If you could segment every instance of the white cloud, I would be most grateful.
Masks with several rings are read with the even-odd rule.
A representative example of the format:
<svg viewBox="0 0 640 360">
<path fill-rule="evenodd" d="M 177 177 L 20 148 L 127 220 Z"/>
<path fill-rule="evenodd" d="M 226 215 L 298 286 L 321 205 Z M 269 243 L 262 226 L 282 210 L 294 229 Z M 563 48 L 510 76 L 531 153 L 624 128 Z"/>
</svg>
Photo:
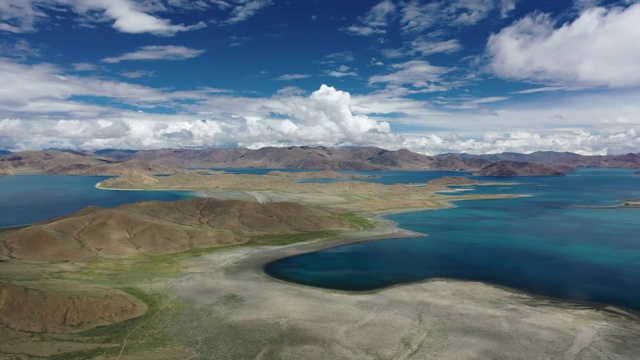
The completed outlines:
<svg viewBox="0 0 640 360">
<path fill-rule="evenodd" d="M 152 77 L 155 75 L 154 71 L 138 70 L 139 71 L 123 72 L 119 74 L 123 76 L 132 79 L 138 78 L 147 77 Z"/>
<path fill-rule="evenodd" d="M 369 83 L 373 84 L 378 83 L 385 83 L 393 85 L 405 85 L 409 84 L 417 88 L 433 88 L 435 84 L 441 82 L 441 76 L 452 70 L 449 68 L 441 67 L 432 65 L 428 62 L 420 60 L 414 60 L 403 63 L 390 66 L 397 71 L 387 75 L 376 75 L 370 78 Z M 438 87 L 437 90 L 444 90 Z"/>
<path fill-rule="evenodd" d="M 343 52 L 338 52 L 329 54 L 325 56 L 324 57 L 324 61 L 323 59 L 322 64 L 328 64 L 337 63 L 350 62 L 354 60 L 353 52 L 349 51 L 341 51 Z"/>
<path fill-rule="evenodd" d="M 529 153 L 543 150 L 547 151 L 572 152 L 588 155 L 622 154 L 632 152 L 636 152 L 640 143 L 640 138 L 638 131 L 633 128 L 623 132 L 617 132 L 591 133 L 583 131 L 568 131 L 552 134 L 543 134 L 527 132 L 501 133 L 488 134 L 482 138 L 476 139 L 463 138 L 454 133 L 442 136 L 434 135 L 419 137 L 406 137 L 406 146 L 420 152 L 431 154 L 440 154 L 448 152 L 482 154 L 508 152 Z"/>
<path fill-rule="evenodd" d="M 625 89 L 600 93 L 580 91 L 560 92 L 553 98 L 521 104 L 504 101 L 505 97 L 461 97 L 454 103 L 450 98 L 431 97 L 426 101 L 403 97 L 408 94 L 433 90 L 449 69 L 433 67 L 427 62 L 417 61 L 394 65 L 393 72 L 376 80 L 385 85 L 385 89 L 369 94 L 353 95 L 325 85 L 307 97 L 302 89 L 288 86 L 270 97 L 243 97 L 223 89 L 201 88 L 185 91 L 163 90 L 95 76 L 70 75 L 61 68 L 46 63 L 27 65 L 0 57 L 0 142 L 21 149 L 57 147 L 86 148 L 126 148 L 207 147 L 234 146 L 253 147 L 285 145 L 370 145 L 393 149 L 404 147 L 426 153 L 556 150 L 589 153 L 637 151 L 640 146 L 640 90 Z M 158 112 L 156 107 L 168 107 L 172 114 Z M 478 111 L 490 106 L 491 112 Z M 145 112 L 126 110 L 133 107 Z M 448 104 L 435 106 L 440 101 Z M 398 131 L 408 127 L 411 131 Z"/>
<path fill-rule="evenodd" d="M 522 80 L 561 85 L 595 87 L 627 87 L 640 85 L 640 23 L 640 4 L 636 3 L 626 8 L 619 7 L 607 8 L 600 7 L 586 9 L 572 22 L 565 23 L 558 27 L 550 15 L 538 13 L 528 16 L 490 37 L 486 50 L 490 60 L 490 69 L 496 74 L 504 78 Z"/>
<path fill-rule="evenodd" d="M 92 1 L 78 0 L 3 0 L 0 4 L 0 30 L 17 33 L 37 31 L 37 24 L 50 19 L 44 10 L 51 8 L 68 8 L 82 16 L 82 21 L 95 22 L 113 22 L 112 27 L 120 32 L 129 33 L 149 33 L 157 35 L 170 36 L 178 32 L 197 30 L 206 26 L 203 22 L 192 25 L 175 25 L 169 20 L 152 15 L 152 11 L 165 9 L 161 3 L 141 3 L 128 0 L 96 0 Z M 94 12 L 100 12 L 101 16 L 95 16 Z"/>
<path fill-rule="evenodd" d="M 292 96 L 301 96 L 307 93 L 306 92 L 306 91 L 298 87 L 292 86 L 288 86 L 278 90 L 276 93 L 277 96 L 289 97 Z"/>
<path fill-rule="evenodd" d="M 244 21 L 253 16 L 260 10 L 264 8 L 273 4 L 271 0 L 239 0 L 237 5 L 235 5 L 230 15 L 230 18 L 225 21 L 226 24 L 233 24 Z"/>
<path fill-rule="evenodd" d="M 74 63 L 73 65 L 72 63 L 73 69 L 73 71 L 79 72 L 94 71 L 99 69 L 96 65 L 88 63 Z"/>
<path fill-rule="evenodd" d="M 96 2 L 91 8 L 103 9 L 106 17 L 115 20 L 112 27 L 120 32 L 137 34 L 144 33 L 149 33 L 158 35 L 171 36 L 178 32 L 190 31 L 200 29 L 206 26 L 202 21 L 194 25 L 186 26 L 182 24 L 178 25 L 173 25 L 169 20 L 156 17 L 138 10 L 135 4 L 127 0 L 104 0 Z"/>
<path fill-rule="evenodd" d="M 35 26 L 38 21 L 46 15 L 39 9 L 33 5 L 31 0 L 4 0 L 0 2 L 0 31 L 5 31 L 15 33 L 19 33 L 32 32 L 36 30 Z"/>
<path fill-rule="evenodd" d="M 529 94 L 541 92 L 546 92 L 555 91 L 566 90 L 567 88 L 568 87 L 556 86 L 552 86 L 548 87 L 540 87 L 529 89 L 519 91 L 511 92 L 511 94 Z"/>
<path fill-rule="evenodd" d="M 357 73 L 350 71 L 329 71 L 325 73 L 327 74 L 325 75 L 332 77 L 341 78 L 339 77 L 357 76 Z"/>
<path fill-rule="evenodd" d="M 417 1 L 407 1 L 401 9 L 400 27 L 402 31 L 412 33 L 419 33 L 437 24 L 440 19 L 439 13 L 441 12 L 441 6 L 438 2 L 424 3 Z"/>
<path fill-rule="evenodd" d="M 489 17 L 494 11 L 499 10 L 502 17 L 507 17 L 511 11 L 515 9 L 516 4 L 520 0 L 466 0 L 436 1 L 426 2 L 418 0 L 411 0 L 400 3 L 400 11 L 399 26 L 401 30 L 406 33 L 420 33 L 428 29 L 438 26 L 450 27 L 451 26 L 472 26 Z"/>
<path fill-rule="evenodd" d="M 345 65 L 341 65 L 337 70 L 329 71 L 324 72 L 327 76 L 341 78 L 339 77 L 356 76 L 359 75 L 353 71 L 349 71 L 350 67 Z"/>
<path fill-rule="evenodd" d="M 197 57 L 205 53 L 205 50 L 194 49 L 181 46 L 144 46 L 133 52 L 114 57 L 106 58 L 101 61 L 112 63 L 118 63 L 122 61 L 156 60 L 183 60 Z"/>
<path fill-rule="evenodd" d="M 41 53 L 39 48 L 34 46 L 26 40 L 22 39 L 14 39 L 8 36 L 6 40 L 0 40 L 0 56 L 5 57 L 26 60 L 28 59 L 39 58 L 41 57 Z"/>
<path fill-rule="evenodd" d="M 276 78 L 275 80 L 285 81 L 301 79 L 307 78 L 311 77 L 311 75 L 305 74 L 286 74 Z"/>
<path fill-rule="evenodd" d="M 127 148 L 153 148 L 191 146 L 199 147 L 232 145 L 252 148 L 276 144 L 319 145 L 349 145 L 384 144 L 400 142 L 398 137 L 390 133 L 390 127 L 387 122 L 374 120 L 367 116 L 354 114 L 351 110 L 351 98 L 348 93 L 323 85 L 309 97 L 293 96 L 257 100 L 225 98 L 213 99 L 222 103 L 234 103 L 236 111 L 241 110 L 240 104 L 246 108 L 260 107 L 263 115 L 249 115 L 250 111 L 240 116 L 216 116 L 217 119 L 178 115 L 167 115 L 113 110 L 109 117 L 95 118 L 49 120 L 45 119 L 31 120 L 7 119 L 0 121 L 0 132 L 10 141 L 17 142 L 21 148 L 44 148 L 53 146 L 86 148 L 90 149 L 110 147 Z"/>
<path fill-rule="evenodd" d="M 424 56 L 441 53 L 452 53 L 460 50 L 462 47 L 458 40 L 454 39 L 443 41 L 436 42 L 428 41 L 423 38 L 415 39 L 411 44 L 413 51 L 421 54 Z"/>
<path fill-rule="evenodd" d="M 501 14 L 502 18 L 504 18 L 508 17 L 509 13 L 514 10 L 515 10 L 516 6 L 516 3 L 521 0 L 501 0 Z"/>
<path fill-rule="evenodd" d="M 364 16 L 360 18 L 357 24 L 344 28 L 343 30 L 348 33 L 354 35 L 368 36 L 376 34 L 385 34 L 387 28 L 396 9 L 395 4 L 389 0 L 384 0 L 371 8 Z"/>
</svg>

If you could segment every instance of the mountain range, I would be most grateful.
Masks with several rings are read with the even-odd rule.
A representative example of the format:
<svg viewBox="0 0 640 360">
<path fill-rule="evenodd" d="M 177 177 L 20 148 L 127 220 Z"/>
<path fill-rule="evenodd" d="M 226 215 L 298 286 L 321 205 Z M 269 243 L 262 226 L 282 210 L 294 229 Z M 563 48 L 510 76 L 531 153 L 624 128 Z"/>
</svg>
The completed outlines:
<svg viewBox="0 0 640 360">
<path fill-rule="evenodd" d="M 593 156 L 584 156 L 572 153 L 536 152 L 529 154 L 507 153 L 483 155 L 459 154 L 446 154 L 435 156 L 422 155 L 403 149 L 392 151 L 375 147 L 339 148 L 293 146 L 289 147 L 269 147 L 256 150 L 244 149 L 202 149 L 121 150 L 113 149 L 98 150 L 91 153 L 51 150 L 27 151 L 0 156 L 0 175 L 35 173 L 87 175 L 119 175 L 132 172 L 151 174 L 174 173 L 194 168 L 256 168 L 336 170 L 442 170 L 472 172 L 480 175 L 499 176 L 542 175 L 560 175 L 577 167 L 618 168 L 640 168 L 640 154 Z"/>
</svg>

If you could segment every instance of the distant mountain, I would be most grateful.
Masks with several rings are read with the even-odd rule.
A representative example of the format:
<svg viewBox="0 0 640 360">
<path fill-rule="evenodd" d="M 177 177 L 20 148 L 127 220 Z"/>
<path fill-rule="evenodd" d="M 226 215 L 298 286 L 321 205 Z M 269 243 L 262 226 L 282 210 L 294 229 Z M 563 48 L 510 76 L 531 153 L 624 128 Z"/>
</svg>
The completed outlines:
<svg viewBox="0 0 640 360">
<path fill-rule="evenodd" d="M 150 163 L 142 160 L 136 159 L 125 161 L 119 161 L 111 158 L 99 157 L 77 152 L 63 152 L 51 150 L 45 150 L 41 151 L 28 151 L 2 156 L 0 158 L 0 175 L 22 174 L 35 173 L 80 175 L 119 175 L 130 172 L 134 172 L 154 174 L 175 173 L 176 169 Z"/>
<path fill-rule="evenodd" d="M 298 146 L 290 147 L 269 147 L 256 150 L 240 149 L 210 149 L 204 150 L 182 149 L 169 149 L 142 151 L 125 155 L 121 153 L 119 159 L 125 159 L 138 158 L 161 165 L 188 168 L 198 167 L 267 168 L 279 168 L 349 170 L 450 170 L 463 171 L 478 170 L 488 163 L 476 160 L 468 163 L 455 156 L 447 158 L 439 158 L 415 153 L 405 149 L 391 151 L 375 147 L 345 148 L 337 148 Z"/>
<path fill-rule="evenodd" d="M 130 171 L 145 173 L 169 173 L 183 171 L 188 168 L 281 168 L 327 170 L 441 170 L 473 172 L 481 170 L 494 163 L 503 161 L 520 163 L 539 164 L 560 172 L 573 171 L 575 167 L 640 168 L 640 154 L 597 156 L 582 156 L 574 153 L 538 152 L 527 154 L 508 153 L 484 155 L 456 154 L 442 154 L 434 157 L 415 153 L 405 149 L 391 151 L 375 147 L 337 148 L 298 146 L 289 147 L 269 147 L 256 150 L 242 149 L 203 149 L 120 150 L 116 149 L 97 150 L 91 154 L 67 150 L 62 152 L 50 150 L 24 152 L 0 156 L 0 176 L 32 172 L 37 173 L 89 175 L 117 175 Z M 503 164 L 499 171 L 497 167 L 490 168 L 491 171 L 512 173 L 529 172 L 545 174 L 547 171 L 529 166 L 528 170 L 514 166 L 507 166 Z"/>
<path fill-rule="evenodd" d="M 499 161 L 483 168 L 475 173 L 475 175 L 490 176 L 564 176 L 565 174 L 551 167 L 527 162 L 503 161 Z"/>
<path fill-rule="evenodd" d="M 509 153 L 477 155 L 467 154 L 460 154 L 459 157 L 468 162 L 475 160 L 482 160 L 491 162 L 508 161 L 536 163 L 555 166 L 564 165 L 574 167 L 613 168 L 640 168 L 640 153 L 636 154 L 631 153 L 624 155 L 613 155 L 585 156 L 568 152 L 541 151 L 528 154 Z M 436 156 L 439 158 L 450 156 L 450 153 Z"/>
</svg>

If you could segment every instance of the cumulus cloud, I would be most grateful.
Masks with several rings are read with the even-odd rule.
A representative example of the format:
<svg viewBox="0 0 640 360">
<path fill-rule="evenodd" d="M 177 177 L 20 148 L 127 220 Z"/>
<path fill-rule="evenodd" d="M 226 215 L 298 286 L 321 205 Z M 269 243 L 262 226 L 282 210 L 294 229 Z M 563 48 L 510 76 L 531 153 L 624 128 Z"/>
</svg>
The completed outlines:
<svg viewBox="0 0 640 360">
<path fill-rule="evenodd" d="M 636 152 L 640 143 L 640 137 L 638 131 L 633 128 L 623 132 L 607 132 L 594 134 L 584 131 L 569 131 L 552 134 L 544 134 L 527 132 L 499 133 L 488 134 L 480 138 L 463 138 L 454 133 L 442 136 L 434 135 L 419 137 L 406 137 L 405 146 L 430 155 L 453 152 L 458 153 L 486 154 L 508 152 L 529 153 L 542 150 L 564 152 L 573 152 L 585 155 L 595 155 L 622 154 L 632 152 Z"/>
<path fill-rule="evenodd" d="M 391 133 L 389 122 L 375 120 L 365 115 L 359 115 L 351 111 L 351 94 L 324 85 L 307 97 L 296 95 L 287 96 L 281 95 L 258 103 L 264 115 L 249 115 L 219 116 L 204 119 L 181 115 L 169 115 L 122 111 L 113 113 L 107 118 L 95 118 L 47 120 L 33 120 L 7 119 L 0 121 L 0 132 L 23 148 L 43 148 L 55 146 L 92 149 L 110 147 L 142 149 L 185 146 L 194 147 L 228 146 L 256 147 L 281 144 L 310 145 L 357 145 L 397 143 L 399 138 Z M 238 99 L 238 102 L 253 107 L 249 99 Z"/>
<path fill-rule="evenodd" d="M 133 52 L 114 57 L 104 58 L 102 61 L 110 63 L 118 63 L 122 61 L 156 60 L 184 60 L 197 57 L 205 53 L 205 50 L 201 50 L 189 48 L 182 46 L 144 46 Z"/>
<path fill-rule="evenodd" d="M 637 151 L 640 146 L 640 90 L 622 89 L 597 94 L 589 91 L 560 92 L 552 101 L 533 100 L 525 105 L 502 102 L 506 97 L 460 97 L 453 103 L 450 98 L 432 97 L 427 101 L 406 97 L 410 92 L 432 91 L 451 69 L 434 67 L 427 62 L 415 60 L 390 67 L 391 73 L 370 80 L 374 84 L 384 84 L 384 89 L 368 94 L 352 95 L 325 85 L 307 97 L 305 90 L 287 86 L 270 97 L 244 97 L 224 89 L 200 88 L 183 91 L 160 89 L 94 76 L 82 76 L 51 64 L 20 64 L 15 60 L 0 58 L 0 133 L 2 144 L 19 149 L 62 147 L 94 149 L 101 148 L 122 148 L 145 149 L 173 147 L 210 147 L 231 146 L 252 147 L 288 145 L 324 145 L 328 146 L 371 145 L 392 149 L 404 147 L 425 153 L 556 150 L 589 153 Z M 478 111 L 492 106 L 491 112 Z M 336 68 L 351 71 L 346 66 Z M 438 101 L 450 101 L 444 106 Z"/>
<path fill-rule="evenodd" d="M 490 37 L 487 46 L 487 53 L 490 60 L 489 68 L 496 74 L 504 78 L 562 85 L 592 87 L 628 87 L 640 85 L 640 24 L 640 3 L 635 3 L 627 7 L 615 7 L 609 8 L 599 7 L 584 9 L 575 20 L 558 26 L 549 14 L 535 13 L 524 18 Z"/>
</svg>

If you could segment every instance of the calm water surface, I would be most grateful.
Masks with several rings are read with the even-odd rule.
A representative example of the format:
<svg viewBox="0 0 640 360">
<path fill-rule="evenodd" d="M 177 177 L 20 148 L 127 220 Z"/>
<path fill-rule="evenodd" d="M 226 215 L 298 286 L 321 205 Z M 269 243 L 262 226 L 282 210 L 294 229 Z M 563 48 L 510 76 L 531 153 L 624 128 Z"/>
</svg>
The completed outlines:
<svg viewBox="0 0 640 360">
<path fill-rule="evenodd" d="M 94 185 L 110 177 L 87 176 L 32 175 L 0 177 L 0 228 L 25 225 L 69 214 L 91 205 L 106 207 L 112 207 L 128 203 L 152 200 L 172 201 L 194 197 L 195 193 L 185 192 L 161 191 L 112 191 L 97 189 Z"/>
<path fill-rule="evenodd" d="M 354 244 L 288 258 L 269 264 L 265 269 L 270 275 L 288 281 L 325 288 L 356 291 L 377 289 L 393 285 L 440 277 L 488 282 L 542 295 L 581 301 L 610 304 L 640 310 L 640 209 L 622 208 L 609 209 L 580 207 L 584 205 L 608 206 L 618 204 L 617 199 L 640 199 L 640 177 L 629 170 L 599 170 L 588 169 L 563 177 L 478 178 L 482 180 L 517 181 L 520 185 L 479 186 L 465 193 L 514 193 L 531 195 L 523 198 L 500 200 L 464 201 L 456 203 L 458 208 L 391 215 L 386 217 L 398 223 L 400 227 L 428 234 L 428 237 L 378 241 Z"/>
</svg>

